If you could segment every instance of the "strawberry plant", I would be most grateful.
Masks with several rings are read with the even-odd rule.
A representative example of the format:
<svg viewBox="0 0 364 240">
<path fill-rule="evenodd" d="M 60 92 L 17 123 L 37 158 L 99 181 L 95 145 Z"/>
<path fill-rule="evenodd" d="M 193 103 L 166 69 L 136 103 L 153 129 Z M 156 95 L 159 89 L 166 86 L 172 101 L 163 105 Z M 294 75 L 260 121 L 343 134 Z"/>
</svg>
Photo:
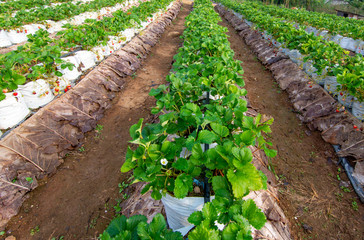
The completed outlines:
<svg viewBox="0 0 364 240">
<path fill-rule="evenodd" d="M 58 33 L 59 38 L 55 39 L 50 39 L 48 31 L 41 29 L 32 35 L 28 35 L 28 43 L 22 46 L 19 46 L 16 50 L 0 56 L 0 100 L 4 99 L 5 95 L 2 90 L 4 89 L 11 90 L 17 89 L 17 85 L 23 84 L 28 80 L 34 80 L 36 79 L 63 75 L 57 69 L 57 65 L 61 65 L 61 69 L 69 68 L 71 71 L 74 65 L 70 63 L 63 62 L 61 58 L 61 52 L 70 50 L 76 46 L 82 46 L 83 49 L 87 49 L 96 45 L 106 43 L 109 35 L 116 35 L 121 31 L 131 27 L 135 27 L 154 13 L 170 4 L 171 0 L 164 0 L 160 1 L 154 1 L 141 3 L 138 7 L 134 7 L 130 10 L 132 14 L 128 15 L 121 10 L 115 12 L 112 17 L 106 17 L 99 21 L 93 20 L 87 20 L 84 25 L 74 26 L 69 24 L 65 25 L 66 30 L 62 31 Z"/>
<path fill-rule="evenodd" d="M 240 199 L 252 191 L 266 188 L 266 176 L 252 165 L 253 154 L 248 146 L 256 146 L 264 150 L 268 156 L 275 157 L 276 151 L 269 148 L 270 143 L 265 140 L 265 134 L 269 132 L 273 119 L 267 119 L 259 115 L 255 117 L 246 116 L 247 102 L 240 97 L 245 95 L 244 82 L 241 75 L 243 71 L 239 61 L 233 60 L 234 54 L 230 47 L 226 34 L 227 29 L 218 25 L 220 18 L 214 11 L 211 2 L 207 0 L 196 0 L 193 11 L 186 19 L 186 28 L 183 34 L 184 44 L 178 51 L 170 74 L 167 78 L 169 85 L 161 85 L 149 93 L 157 99 L 156 106 L 152 110 L 153 114 L 162 113 L 159 117 L 160 123 L 143 125 L 143 118 L 130 128 L 131 142 L 137 146 L 135 150 L 128 148 L 125 161 L 121 169 L 122 173 L 132 170 L 136 181 L 143 181 L 148 183 L 142 191 L 143 194 L 152 189 L 152 198 L 159 199 L 166 194 L 185 199 L 193 189 L 194 179 L 202 180 L 205 175 L 212 184 L 215 200 L 206 204 L 201 212 L 194 212 L 188 220 L 197 226 L 189 235 L 189 239 L 218 239 L 227 237 L 251 239 L 251 226 L 259 229 L 265 224 L 265 216 L 251 200 L 245 201 Z M 224 230 L 218 230 L 216 223 L 225 225 Z M 206 98 L 210 93 L 212 97 L 207 102 Z M 206 145 L 211 145 L 207 150 Z"/>
<path fill-rule="evenodd" d="M 264 10 L 266 7 L 256 3 L 246 2 L 240 3 L 230 0 L 217 0 L 227 7 L 243 15 L 247 19 L 255 23 L 260 30 L 265 30 L 285 46 L 290 49 L 297 49 L 300 53 L 304 55 L 304 61 L 310 61 L 317 70 L 316 73 L 321 74 L 325 70 L 329 76 L 336 76 L 344 91 L 348 91 L 352 95 L 359 99 L 363 99 L 364 86 L 362 73 L 363 57 L 357 54 L 354 58 L 348 54 L 350 53 L 342 48 L 336 43 L 324 40 L 321 36 L 315 36 L 313 33 L 309 34 L 302 28 L 295 28 L 292 23 L 288 22 L 283 18 L 274 17 Z"/>
<path fill-rule="evenodd" d="M 148 225 L 147 218 L 142 215 L 135 215 L 128 218 L 124 216 L 120 216 L 115 218 L 109 225 L 102 235 L 100 235 L 100 239 L 103 240 L 119 239 L 128 240 L 160 239 L 173 240 L 181 240 L 183 239 L 182 235 L 178 232 L 173 232 L 167 229 L 167 225 L 163 215 L 159 213 L 153 219 Z"/>
<path fill-rule="evenodd" d="M 86 3 L 78 2 L 74 3 L 70 2 L 65 2 L 59 5 L 48 7 L 41 6 L 28 10 L 23 9 L 17 12 L 15 16 L 11 16 L 11 13 L 4 13 L 2 17 L 0 17 L 0 29 L 12 29 L 18 27 L 20 27 L 25 24 L 34 23 L 40 23 L 46 20 L 60 21 L 80 14 L 86 12 L 90 11 L 94 11 L 106 7 L 110 7 L 123 2 L 126 0 L 95 0 Z"/>
<path fill-rule="evenodd" d="M 5 13 L 10 13 L 17 10 L 22 10 L 30 8 L 39 7 L 46 5 L 50 5 L 51 3 L 66 2 L 73 1 L 71 0 L 24 0 L 20 1 L 8 1 L 2 4 L 1 3 L 0 14 Z"/>
</svg>

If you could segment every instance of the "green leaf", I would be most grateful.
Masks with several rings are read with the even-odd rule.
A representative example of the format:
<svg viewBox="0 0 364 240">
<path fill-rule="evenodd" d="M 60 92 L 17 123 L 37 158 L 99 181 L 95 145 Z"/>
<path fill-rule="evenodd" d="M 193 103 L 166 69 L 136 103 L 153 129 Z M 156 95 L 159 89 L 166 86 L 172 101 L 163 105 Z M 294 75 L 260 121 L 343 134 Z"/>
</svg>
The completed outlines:
<svg viewBox="0 0 364 240">
<path fill-rule="evenodd" d="M 190 159 L 190 160 L 193 164 L 197 166 L 202 164 L 201 163 L 203 162 L 204 154 L 202 149 L 201 144 L 198 143 L 194 145 L 192 149 L 192 153 Z"/>
<path fill-rule="evenodd" d="M 14 81 L 15 84 L 20 85 L 25 83 L 26 79 L 24 76 L 19 74 L 13 73 L 13 77 Z"/>
<path fill-rule="evenodd" d="M 136 166 L 136 163 L 134 162 L 132 162 L 133 152 L 129 146 L 128 147 L 126 155 L 126 158 L 124 163 L 121 168 L 121 172 L 125 173 L 126 172 L 130 171 L 132 169 Z"/>
<path fill-rule="evenodd" d="M 177 161 L 172 164 L 172 166 L 178 170 L 183 171 L 187 171 L 188 169 L 188 163 L 186 159 L 184 158 L 178 158 Z"/>
<path fill-rule="evenodd" d="M 140 135 L 141 137 L 141 130 L 142 124 L 144 119 L 142 118 L 141 118 L 138 123 L 131 126 L 130 131 L 130 135 L 132 138 L 132 140 L 134 140 L 138 138 Z"/>
<path fill-rule="evenodd" d="M 239 225 L 237 223 L 231 222 L 233 223 L 228 224 L 225 228 L 222 233 L 222 240 L 236 240 L 236 236 L 240 229 Z"/>
<path fill-rule="evenodd" d="M 184 239 L 181 233 L 177 231 L 175 232 L 170 231 L 166 232 L 164 236 L 165 238 L 165 240 L 182 240 Z"/>
<path fill-rule="evenodd" d="M 159 235 L 165 228 L 166 230 L 166 222 L 163 215 L 159 213 L 155 215 L 155 216 L 150 224 L 149 228 L 151 233 L 154 235 Z"/>
<path fill-rule="evenodd" d="M 195 143 L 195 139 L 194 137 L 190 135 L 187 139 L 186 142 L 186 148 L 190 151 L 191 151 Z"/>
<path fill-rule="evenodd" d="M 218 240 L 222 239 L 220 238 L 218 230 L 207 228 L 202 224 L 198 226 L 187 236 L 191 240 Z"/>
<path fill-rule="evenodd" d="M 111 222 L 107 228 L 106 228 L 105 232 L 106 232 L 111 236 L 109 237 L 114 237 L 120 233 L 126 230 L 128 230 L 127 227 L 127 221 L 126 223 L 127 218 L 123 215 L 118 217 L 117 217 L 113 220 Z M 146 218 L 145 216 L 145 220 L 146 222 Z"/>
<path fill-rule="evenodd" d="M 156 200 L 160 200 L 162 198 L 162 194 L 157 190 L 153 190 L 151 194 L 151 197 Z"/>
<path fill-rule="evenodd" d="M 221 137 L 225 137 L 228 136 L 229 132 L 229 129 L 227 127 L 217 123 L 210 123 L 211 127 L 215 133 Z"/>
<path fill-rule="evenodd" d="M 142 215 L 136 215 L 129 217 L 126 222 L 127 226 L 127 229 L 131 231 L 132 231 L 136 230 L 137 226 L 140 222 L 147 222 L 147 220 L 146 216 Z"/>
<path fill-rule="evenodd" d="M 265 148 L 264 147 L 264 151 L 267 156 L 272 158 L 276 156 L 277 155 L 277 151 L 273 149 Z"/>
<path fill-rule="evenodd" d="M 198 133 L 198 138 L 196 139 L 202 143 L 205 143 L 210 144 L 214 142 L 217 138 L 216 134 L 215 134 L 212 132 L 207 130 L 203 130 Z"/>
<path fill-rule="evenodd" d="M 266 221 L 266 218 L 263 212 L 257 207 L 255 203 L 252 199 L 245 200 L 242 206 L 242 214 L 249 222 L 253 227 L 257 229 L 261 229 L 264 225 Z"/>
<path fill-rule="evenodd" d="M 188 222 L 197 226 L 201 224 L 201 223 L 204 219 L 201 211 L 196 211 L 192 213 L 188 218 Z"/>
<path fill-rule="evenodd" d="M 232 150 L 232 152 L 235 158 L 233 161 L 234 166 L 239 169 L 244 169 L 246 165 L 247 164 L 251 162 L 253 157 L 252 154 L 251 150 L 249 148 L 245 147 L 239 149 L 239 148 L 234 147 Z"/>
<path fill-rule="evenodd" d="M 237 198 L 241 198 L 245 196 L 251 191 L 259 190 L 263 188 L 263 185 L 261 177 L 259 173 L 256 169 L 252 164 L 246 164 L 244 168 L 245 169 L 236 169 L 238 170 L 229 169 L 227 175 L 228 179 L 231 183 L 234 195 Z"/>
<path fill-rule="evenodd" d="M 251 237 L 251 226 L 248 220 L 243 216 L 239 214 L 235 215 L 234 214 L 233 218 L 239 225 L 239 231 L 237 235 L 237 239 L 247 239 L 247 238 L 247 237 Z M 248 238 L 249 239 L 251 239 L 252 238 Z"/>
<path fill-rule="evenodd" d="M 184 173 L 183 173 L 179 175 L 178 176 L 175 181 L 175 185 L 174 192 L 176 198 L 182 198 L 186 197 L 189 191 L 192 191 L 193 187 L 193 181 L 192 177 Z"/>
<path fill-rule="evenodd" d="M 212 203 L 213 202 L 208 202 L 204 204 L 204 206 L 202 210 L 202 214 L 205 220 L 210 220 L 215 221 L 216 217 L 217 217 L 217 213 Z"/>
<path fill-rule="evenodd" d="M 255 139 L 254 136 L 255 136 L 253 132 L 249 130 L 248 130 L 244 131 L 244 132 L 240 134 L 240 139 L 244 144 L 248 146 L 248 145 L 252 145 Z"/>
</svg>

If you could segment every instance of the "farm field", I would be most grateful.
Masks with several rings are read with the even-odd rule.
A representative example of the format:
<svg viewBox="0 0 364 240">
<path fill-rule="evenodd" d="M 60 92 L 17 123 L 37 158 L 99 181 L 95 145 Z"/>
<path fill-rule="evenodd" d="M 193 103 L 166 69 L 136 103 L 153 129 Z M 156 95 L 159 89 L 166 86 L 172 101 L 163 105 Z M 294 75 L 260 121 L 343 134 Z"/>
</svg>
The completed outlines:
<svg viewBox="0 0 364 240">
<path fill-rule="evenodd" d="M 32 5 L 30 1 L 0 3 L 6 5 L 1 16 L 13 16 L 14 21 L 0 19 L 0 138 L 0 190 L 0 239 L 180 239 L 265 239 L 360 239 L 364 237 L 363 179 L 364 137 L 364 74 L 362 21 L 342 19 L 334 16 L 278 8 L 249 1 L 219 0 L 213 3 L 207 0 L 183 1 L 163 0 L 129 1 L 122 0 L 68 1 L 37 1 Z M 73 9 L 62 15 L 53 9 Z M 22 20 L 21 15 L 36 16 Z M 58 13 L 54 16 L 46 15 L 52 12 Z"/>
</svg>

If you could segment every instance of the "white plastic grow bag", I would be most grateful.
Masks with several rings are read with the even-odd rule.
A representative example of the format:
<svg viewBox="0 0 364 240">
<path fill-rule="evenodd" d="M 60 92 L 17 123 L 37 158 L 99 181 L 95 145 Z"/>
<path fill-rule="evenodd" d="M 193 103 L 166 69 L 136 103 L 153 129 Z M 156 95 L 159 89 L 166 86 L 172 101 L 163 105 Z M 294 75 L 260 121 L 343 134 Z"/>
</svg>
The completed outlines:
<svg viewBox="0 0 364 240">
<path fill-rule="evenodd" d="M 340 42 L 340 46 L 345 49 L 355 52 L 359 44 L 359 41 L 357 41 L 351 38 L 345 37 L 343 37 Z"/>
<path fill-rule="evenodd" d="M 18 96 L 14 96 L 13 93 L 6 93 L 6 98 L 1 101 L 0 102 L 0 129 L 5 129 L 10 128 L 14 126 L 27 117 L 30 112 L 30 111 L 25 103 L 23 98 L 21 94 L 17 92 Z"/>
<path fill-rule="evenodd" d="M 78 60 L 81 65 L 81 70 L 84 71 L 96 65 L 96 54 L 90 51 L 88 51 L 82 50 L 84 51 L 79 51 L 75 53 L 75 56 Z"/>
<path fill-rule="evenodd" d="M 17 44 L 28 40 L 26 36 L 27 34 L 19 32 L 19 33 L 15 30 L 10 30 L 7 34 L 9 39 L 12 43 L 13 44 Z"/>
<path fill-rule="evenodd" d="M 352 114 L 357 118 L 361 120 L 364 120 L 364 102 L 360 102 L 356 100 L 354 100 L 352 108 Z"/>
<path fill-rule="evenodd" d="M 340 92 L 337 89 L 339 85 L 340 87 L 340 85 L 337 81 L 336 77 L 334 76 L 329 76 L 325 78 L 325 80 L 324 89 L 331 94 L 336 95 Z"/>
<path fill-rule="evenodd" d="M 53 93 L 51 92 L 49 84 L 45 80 L 41 79 L 39 79 L 39 80 L 27 83 L 27 84 L 18 86 L 18 91 L 23 95 L 26 105 L 31 109 L 35 109 L 45 105 L 52 101 L 54 97 Z"/>
<path fill-rule="evenodd" d="M 350 93 L 344 92 L 340 92 L 338 95 L 338 101 L 343 105 L 348 108 L 352 108 L 353 103 L 354 101 L 354 97 L 350 95 L 348 94 Z"/>
<path fill-rule="evenodd" d="M 288 52 L 288 55 L 293 62 L 298 63 L 302 62 L 303 58 L 302 54 L 297 50 L 292 50 Z"/>
<path fill-rule="evenodd" d="M 121 35 L 127 39 L 124 41 L 130 41 L 134 36 L 136 32 L 135 29 L 131 28 L 127 29 L 121 32 Z"/>
<path fill-rule="evenodd" d="M 70 82 L 67 80 L 61 77 L 60 77 L 58 78 L 57 78 L 53 80 L 52 81 L 51 86 L 52 84 L 51 89 L 54 94 L 54 95 L 58 95 L 61 91 L 64 91 L 65 87 L 66 89 L 69 84 L 70 86 Z M 58 88 L 58 91 L 55 90 Z"/>
<path fill-rule="evenodd" d="M 82 74 L 78 69 L 80 63 L 78 59 L 73 56 L 69 56 L 69 57 L 62 58 L 62 60 L 69 62 L 74 64 L 74 66 L 72 70 L 67 69 L 69 68 L 61 69 L 61 66 L 58 66 L 57 69 L 63 74 L 62 77 L 67 80 L 72 82 L 73 81 L 74 81 Z"/>
<path fill-rule="evenodd" d="M 163 196 L 161 200 L 165 208 L 167 220 L 169 227 L 174 231 L 180 232 L 183 236 L 187 234 L 194 226 L 194 225 L 188 222 L 188 218 L 193 212 L 202 210 L 204 203 L 204 197 L 186 197 L 182 199 L 178 199 L 167 194 Z M 216 223 L 216 226 L 223 231 L 224 225 Z M 210 196 L 211 201 L 216 197 Z"/>
<path fill-rule="evenodd" d="M 313 34 L 317 35 L 318 31 L 316 28 L 310 26 L 306 28 L 305 31 L 309 33 L 313 33 Z"/>
<path fill-rule="evenodd" d="M 0 48 L 7 47 L 8 47 L 12 45 L 11 41 L 10 41 L 8 36 L 6 32 L 7 31 L 1 30 L 0 33 Z"/>
<path fill-rule="evenodd" d="M 96 55 L 96 57 L 97 61 L 101 61 L 105 56 L 108 56 L 113 53 L 112 49 L 110 49 L 110 47 L 106 45 L 107 46 L 102 46 L 94 47 L 91 51 L 95 53 Z"/>
<path fill-rule="evenodd" d="M 56 22 L 48 20 L 47 19 L 47 23 L 48 23 L 50 27 L 47 30 L 50 34 L 61 31 L 62 29 L 63 31 L 63 26 L 66 22 L 67 21 L 62 21 Z"/>
<path fill-rule="evenodd" d="M 310 76 L 317 77 L 318 75 L 316 73 L 317 69 L 313 66 L 312 61 L 308 61 L 304 63 L 303 64 L 303 68 L 306 73 Z"/>
<path fill-rule="evenodd" d="M 358 44 L 358 46 L 356 50 L 354 51 L 359 54 L 364 55 L 364 41 L 360 41 Z"/>
<path fill-rule="evenodd" d="M 341 40 L 341 39 L 344 37 L 340 35 L 336 35 L 332 37 L 331 40 L 332 41 L 338 44 L 340 44 Z"/>
</svg>

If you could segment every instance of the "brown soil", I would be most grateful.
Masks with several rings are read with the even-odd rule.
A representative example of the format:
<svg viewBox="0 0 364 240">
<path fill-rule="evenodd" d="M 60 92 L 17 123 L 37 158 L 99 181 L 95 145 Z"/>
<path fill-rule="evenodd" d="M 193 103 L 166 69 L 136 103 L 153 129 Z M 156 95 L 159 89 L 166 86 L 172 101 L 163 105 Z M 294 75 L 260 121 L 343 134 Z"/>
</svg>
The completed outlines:
<svg viewBox="0 0 364 240">
<path fill-rule="evenodd" d="M 291 224 L 291 229 L 294 239 L 321 239 L 360 240 L 364 239 L 364 208 L 350 185 L 348 189 L 352 192 L 345 192 L 341 189 L 339 178 L 346 183 L 348 179 L 343 170 L 338 174 L 340 167 L 336 165 L 338 160 L 331 146 L 322 140 L 319 132 L 310 132 L 306 126 L 301 123 L 294 112 L 287 93 L 280 90 L 269 71 L 261 64 L 243 41 L 236 33 L 234 29 L 224 20 L 221 24 L 229 29 L 231 48 L 235 51 L 235 57 L 243 62 L 244 76 L 249 99 L 253 107 L 260 113 L 273 116 L 275 121 L 272 127 L 272 133 L 270 139 L 279 153 L 272 161 L 272 166 L 279 181 L 280 204 Z M 358 209 L 354 210 L 353 204 L 358 204 Z"/>
<path fill-rule="evenodd" d="M 150 110 L 155 104 L 154 98 L 147 95 L 152 88 L 164 83 L 170 70 L 174 55 L 181 44 L 180 36 L 184 29 L 184 21 L 191 9 L 191 3 L 184 1 L 180 14 L 167 29 L 142 66 L 133 76 L 126 79 L 126 86 L 113 101 L 113 105 L 99 122 L 103 129 L 99 131 L 94 131 L 87 134 L 84 144 L 76 151 L 69 154 L 55 175 L 45 180 L 44 184 L 29 194 L 29 198 L 24 203 L 19 214 L 11 220 L 7 228 L 7 235 L 12 235 L 19 239 L 59 239 L 62 235 L 66 239 L 95 239 L 106 227 L 115 214 L 113 207 L 117 204 L 117 200 L 122 198 L 119 192 L 118 184 L 128 179 L 129 175 L 120 173 L 120 168 L 124 160 L 129 139 L 129 128 L 141 118 L 152 121 L 154 117 L 150 114 Z"/>
</svg>

